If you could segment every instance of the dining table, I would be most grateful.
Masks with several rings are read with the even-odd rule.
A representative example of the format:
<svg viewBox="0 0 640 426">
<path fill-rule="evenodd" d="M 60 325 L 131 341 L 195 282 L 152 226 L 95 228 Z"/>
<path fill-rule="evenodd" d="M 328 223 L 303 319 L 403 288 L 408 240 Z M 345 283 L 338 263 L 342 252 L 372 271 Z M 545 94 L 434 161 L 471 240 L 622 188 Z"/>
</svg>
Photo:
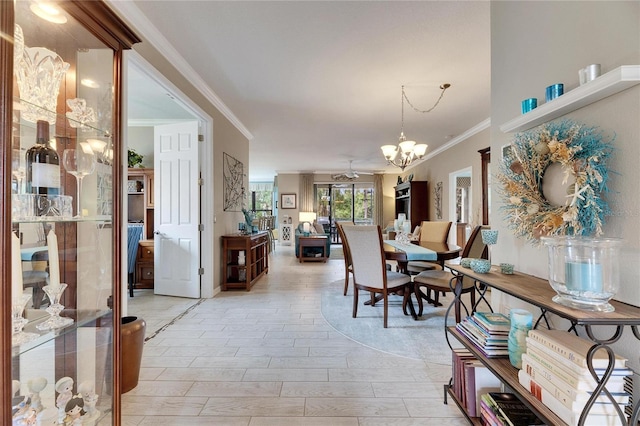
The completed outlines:
<svg viewBox="0 0 640 426">
<path fill-rule="evenodd" d="M 409 261 L 422 261 L 433 262 L 440 265 L 444 270 L 444 262 L 459 257 L 462 250 L 459 246 L 445 242 L 415 241 L 408 244 L 402 243 L 396 240 L 383 240 L 383 247 L 386 260 L 396 260 L 399 272 L 407 274 L 407 266 Z M 418 317 L 416 313 L 410 296 L 407 303 L 412 316 L 416 321 Z M 423 297 L 423 294 L 413 291 L 417 299 Z M 435 303 L 427 297 L 426 299 L 428 303 Z M 420 307 L 422 301 L 418 300 Z"/>
<path fill-rule="evenodd" d="M 445 242 L 415 241 L 408 244 L 401 243 L 396 240 L 384 240 L 384 249 L 386 260 L 395 260 L 398 264 L 399 272 L 403 273 L 407 273 L 407 265 L 409 261 L 431 261 L 438 264 L 444 269 L 444 262 L 459 257 L 462 250 L 461 246 Z"/>
</svg>

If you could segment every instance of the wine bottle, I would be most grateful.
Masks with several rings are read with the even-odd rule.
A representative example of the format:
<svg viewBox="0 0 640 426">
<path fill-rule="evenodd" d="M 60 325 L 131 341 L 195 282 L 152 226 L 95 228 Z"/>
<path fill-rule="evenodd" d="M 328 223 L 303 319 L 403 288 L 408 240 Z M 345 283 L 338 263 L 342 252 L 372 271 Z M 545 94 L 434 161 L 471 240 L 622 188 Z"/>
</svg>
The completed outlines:
<svg viewBox="0 0 640 426">
<path fill-rule="evenodd" d="M 60 173 L 59 156 L 55 149 L 51 146 L 49 138 L 49 121 L 38 120 L 36 130 L 36 141 L 35 145 L 28 149 L 26 155 L 27 189 L 27 193 L 46 195 L 58 195 L 60 192 Z"/>
</svg>

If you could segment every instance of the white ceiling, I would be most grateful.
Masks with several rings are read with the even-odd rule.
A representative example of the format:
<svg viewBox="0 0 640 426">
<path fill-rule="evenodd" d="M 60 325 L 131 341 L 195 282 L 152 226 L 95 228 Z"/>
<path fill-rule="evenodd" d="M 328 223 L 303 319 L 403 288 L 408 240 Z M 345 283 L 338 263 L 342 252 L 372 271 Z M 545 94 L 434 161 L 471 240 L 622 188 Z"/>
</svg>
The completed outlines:
<svg viewBox="0 0 640 426">
<path fill-rule="evenodd" d="M 387 166 L 379 147 L 384 144 L 397 143 L 401 124 L 401 86 L 405 85 L 406 94 L 416 108 L 426 110 L 438 99 L 441 83 L 451 83 L 438 108 L 427 114 L 417 112 L 405 103 L 404 132 L 409 139 L 428 144 L 430 152 L 478 125 L 490 116 L 490 46 L 489 1 L 354 1 L 305 1 L 291 2 L 269 1 L 165 1 L 130 1 L 129 8 L 135 5 L 240 122 L 246 135 L 251 136 L 249 174 L 251 180 L 271 180 L 276 173 L 299 172 L 338 172 L 347 169 L 351 158 L 355 170 L 397 173 L 399 169 Z M 146 107 L 135 111 L 139 119 L 150 119 L 166 113 L 159 107 L 170 98 L 163 93 L 159 95 L 143 94 Z M 135 84 L 143 91 L 146 79 L 142 78 Z"/>
</svg>

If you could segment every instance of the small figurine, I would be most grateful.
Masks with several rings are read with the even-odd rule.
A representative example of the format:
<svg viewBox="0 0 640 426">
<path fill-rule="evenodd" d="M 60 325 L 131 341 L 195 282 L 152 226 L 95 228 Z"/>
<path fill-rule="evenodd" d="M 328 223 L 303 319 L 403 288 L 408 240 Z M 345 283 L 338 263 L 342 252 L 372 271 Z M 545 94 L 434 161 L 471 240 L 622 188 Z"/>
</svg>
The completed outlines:
<svg viewBox="0 0 640 426">
<path fill-rule="evenodd" d="M 100 412 L 96 408 L 97 401 L 99 396 L 95 392 L 94 387 L 94 383 L 91 381 L 83 381 L 78 387 L 78 392 L 82 397 L 84 401 L 84 407 L 86 414 L 82 418 L 83 422 L 83 426 L 93 426 L 95 422 L 100 415 Z"/>
<path fill-rule="evenodd" d="M 59 394 L 56 400 L 56 407 L 58 408 L 59 416 L 59 422 L 63 423 L 65 415 L 65 408 L 67 403 L 73 397 L 72 391 L 74 383 L 73 379 L 65 376 L 56 382 L 55 389 Z"/>
<path fill-rule="evenodd" d="M 82 416 L 86 413 L 84 409 L 84 401 L 81 395 L 79 394 L 74 396 L 66 403 L 65 407 L 65 411 L 64 426 L 78 426 L 83 425 L 83 421 Z"/>
<path fill-rule="evenodd" d="M 25 426 L 30 424 L 26 422 L 32 417 L 35 421 L 35 411 L 30 407 L 31 399 L 27 396 L 16 396 L 12 398 L 12 426 Z"/>
<path fill-rule="evenodd" d="M 31 406 L 36 412 L 40 412 L 44 408 L 42 405 L 40 394 L 45 388 L 48 382 L 45 378 L 41 377 L 37 378 L 28 380 L 27 384 L 30 394 L 31 402 Z"/>
</svg>

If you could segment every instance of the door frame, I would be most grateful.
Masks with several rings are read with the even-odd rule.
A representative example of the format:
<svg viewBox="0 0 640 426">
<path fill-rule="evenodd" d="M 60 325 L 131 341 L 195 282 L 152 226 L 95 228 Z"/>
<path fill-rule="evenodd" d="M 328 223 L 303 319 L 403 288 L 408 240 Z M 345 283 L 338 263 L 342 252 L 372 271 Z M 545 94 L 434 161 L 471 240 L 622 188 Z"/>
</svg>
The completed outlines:
<svg viewBox="0 0 640 426">
<path fill-rule="evenodd" d="M 449 233 L 448 242 L 451 244 L 455 244 L 457 240 L 457 227 L 455 226 L 457 217 L 456 216 L 456 201 L 457 177 L 473 177 L 471 166 L 449 173 L 449 219 L 453 224 L 452 229 L 454 231 Z M 469 189 L 469 194 L 468 198 L 470 206 L 473 206 L 473 183 Z"/>
<path fill-rule="evenodd" d="M 199 123 L 199 134 L 203 136 L 203 141 L 200 150 L 198 165 L 203 184 L 198 190 L 200 194 L 200 222 L 205 225 L 200 237 L 200 265 L 205 269 L 201 277 L 201 298 L 210 298 L 214 296 L 214 262 L 215 248 L 213 243 L 214 239 L 214 171 L 215 167 L 213 143 L 213 118 L 202 109 L 138 53 L 134 50 L 125 52 L 125 69 L 129 66 L 135 67 L 139 71 L 145 74 L 157 84 L 173 96 L 174 101 L 190 112 Z M 124 107 L 123 122 L 123 140 L 127 140 L 128 116 Z M 123 241 L 123 256 L 126 266 L 126 237 Z M 123 235 L 126 235 L 126 223 L 123 223 Z M 125 91 L 123 99 L 127 99 L 128 93 L 125 86 Z M 127 280 L 125 276 L 122 281 L 126 287 Z M 123 288 L 123 295 L 128 295 L 126 288 Z M 128 75 L 125 71 L 124 81 L 126 82 Z M 126 307 L 126 300 L 122 300 L 123 307 Z M 126 152 L 122 152 L 123 157 L 126 161 Z M 209 187 L 211 190 L 202 190 Z M 124 205 L 125 212 L 128 206 Z M 207 163 L 207 167 L 202 166 Z"/>
</svg>

